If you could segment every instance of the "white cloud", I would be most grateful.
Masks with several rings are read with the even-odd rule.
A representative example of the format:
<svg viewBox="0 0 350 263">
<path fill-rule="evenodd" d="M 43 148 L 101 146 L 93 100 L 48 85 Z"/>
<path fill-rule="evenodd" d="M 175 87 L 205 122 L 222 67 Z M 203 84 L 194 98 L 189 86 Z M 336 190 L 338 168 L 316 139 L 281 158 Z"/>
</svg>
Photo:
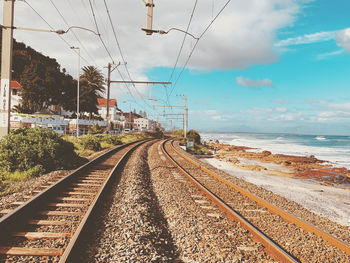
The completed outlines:
<svg viewBox="0 0 350 263">
<path fill-rule="evenodd" d="M 254 64 L 264 64 L 276 61 L 277 57 L 273 44 L 275 40 L 276 32 L 280 29 L 293 24 L 305 1 L 285 0 L 247 0 L 245 1 L 232 1 L 200 41 L 188 65 L 190 69 L 208 70 L 219 69 L 242 69 Z M 142 1 L 134 1 L 108 0 L 112 17 L 123 52 L 133 78 L 145 76 L 146 71 L 156 66 L 173 67 L 183 37 L 182 33 L 173 31 L 166 35 L 157 35 L 147 36 L 140 29 L 146 25 L 146 9 Z M 16 31 L 15 36 L 19 41 L 23 41 L 44 54 L 56 58 L 71 74 L 75 74 L 76 62 L 76 56 L 55 34 L 31 32 Z M 193 1 L 180 0 L 178 1 L 158 1 L 154 9 L 154 29 L 162 29 L 166 30 L 173 27 L 185 29 L 189 19 L 193 5 Z M 76 25 L 96 30 L 88 4 L 81 1 L 54 1 L 70 25 Z M 89 56 L 82 47 L 82 56 L 92 63 L 96 63 L 101 68 L 111 61 L 96 35 L 75 28 L 75 32 L 88 51 Z M 93 1 L 96 16 L 102 36 L 115 61 L 121 60 L 104 7 L 103 1 Z M 36 28 L 49 28 L 24 2 L 18 1 L 15 8 L 15 25 Z M 198 4 L 190 30 L 196 36 L 200 35 L 212 19 L 212 0 L 202 0 Z M 44 3 L 40 0 L 31 0 L 30 3 L 55 29 L 68 28 L 48 0 Z M 188 36 L 179 64 L 182 66 L 195 42 Z M 214 15 L 225 4 L 226 0 L 216 0 L 214 4 Z M 63 37 L 72 45 L 80 45 L 70 33 Z M 114 78 L 118 78 L 118 74 L 114 73 Z"/>
<path fill-rule="evenodd" d="M 333 109 L 345 111 L 350 111 L 350 103 L 345 103 L 341 104 L 332 104 L 328 106 L 332 109 Z"/>
<path fill-rule="evenodd" d="M 345 48 L 350 54 L 350 28 L 348 28 L 337 32 L 336 39 L 337 44 L 342 47 Z"/>
<path fill-rule="evenodd" d="M 282 40 L 275 44 L 276 47 L 282 47 L 294 45 L 308 44 L 332 40 L 336 37 L 337 31 L 326 31 L 324 32 L 320 32 L 311 34 L 307 34 L 293 38 L 289 38 L 285 40 Z"/>
<path fill-rule="evenodd" d="M 288 111 L 288 109 L 283 107 L 277 107 L 274 109 L 278 112 L 284 113 Z"/>
<path fill-rule="evenodd" d="M 290 104 L 290 102 L 286 100 L 282 99 L 278 99 L 274 100 L 275 103 L 282 104 Z"/>
<path fill-rule="evenodd" d="M 249 78 L 245 78 L 240 76 L 241 77 L 237 77 L 236 80 L 239 85 L 246 87 L 254 88 L 269 87 L 273 87 L 272 81 L 268 79 L 257 80 L 253 80 Z"/>
<path fill-rule="evenodd" d="M 341 54 L 345 52 L 344 51 L 343 49 L 341 50 L 334 51 L 332 52 L 328 52 L 317 55 L 316 59 L 318 60 L 322 60 L 326 59 L 330 57 L 336 56 Z"/>
</svg>

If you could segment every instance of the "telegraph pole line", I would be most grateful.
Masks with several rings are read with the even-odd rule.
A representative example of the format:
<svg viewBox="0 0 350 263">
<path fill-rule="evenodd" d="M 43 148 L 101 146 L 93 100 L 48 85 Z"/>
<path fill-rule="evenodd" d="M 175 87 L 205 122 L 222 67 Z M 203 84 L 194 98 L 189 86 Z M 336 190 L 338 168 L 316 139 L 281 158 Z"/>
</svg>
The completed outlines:
<svg viewBox="0 0 350 263">
<path fill-rule="evenodd" d="M 2 40 L 2 46 L 1 69 L 1 80 L 0 99 L 1 97 L 0 106 L 0 138 L 8 134 L 10 130 L 11 99 L 11 89 L 12 67 L 13 39 L 13 33 L 14 11 L 14 0 L 8 0 L 4 1 L 3 8 L 3 17 Z"/>
<path fill-rule="evenodd" d="M 188 120 L 188 114 L 187 101 L 187 97 L 188 96 L 184 95 L 185 100 L 185 104 L 183 105 L 153 105 L 153 107 L 163 107 L 164 114 L 163 114 L 165 117 L 165 107 L 171 108 L 175 107 L 179 107 L 184 108 L 184 124 L 183 122 L 184 130 L 184 136 L 185 140 L 187 138 Z M 175 115 L 174 113 L 173 115 Z"/>
</svg>

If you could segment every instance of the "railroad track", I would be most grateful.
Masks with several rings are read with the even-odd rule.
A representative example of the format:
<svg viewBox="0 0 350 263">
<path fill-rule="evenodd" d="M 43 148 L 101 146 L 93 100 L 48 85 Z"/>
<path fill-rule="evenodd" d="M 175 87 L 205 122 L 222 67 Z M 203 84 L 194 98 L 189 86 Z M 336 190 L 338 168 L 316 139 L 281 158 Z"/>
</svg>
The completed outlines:
<svg viewBox="0 0 350 263">
<path fill-rule="evenodd" d="M 145 141 L 141 141 L 123 145 L 115 148 L 100 156 L 79 168 L 69 175 L 61 179 L 48 188 L 42 191 L 22 204 L 12 211 L 2 211 L 2 213 L 8 213 L 0 219 L 0 261 L 3 262 L 48 262 L 72 262 L 75 251 L 86 236 L 87 225 L 97 212 L 110 183 L 114 179 L 117 169 L 125 158 L 137 147 Z"/>
<path fill-rule="evenodd" d="M 287 212 L 267 202 L 230 182 L 207 169 L 191 158 L 184 151 L 175 148 L 172 141 L 165 141 L 162 145 L 162 150 L 166 157 L 213 203 L 230 218 L 240 222 L 241 226 L 245 228 L 260 242 L 264 245 L 267 252 L 275 259 L 282 262 L 323 262 L 327 261 L 338 262 L 350 262 L 350 246 L 349 244 L 334 237 L 307 223 Z"/>
</svg>

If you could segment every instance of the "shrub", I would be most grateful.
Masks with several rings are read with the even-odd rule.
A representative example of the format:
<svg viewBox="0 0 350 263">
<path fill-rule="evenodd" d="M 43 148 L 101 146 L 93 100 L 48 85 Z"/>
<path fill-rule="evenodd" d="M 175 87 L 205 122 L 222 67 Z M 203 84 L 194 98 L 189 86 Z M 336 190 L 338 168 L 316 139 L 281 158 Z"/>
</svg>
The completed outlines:
<svg viewBox="0 0 350 263">
<path fill-rule="evenodd" d="M 122 142 L 117 135 L 100 134 L 96 134 L 92 136 L 97 139 L 100 143 L 106 143 L 112 145 L 118 145 L 122 144 Z"/>
<path fill-rule="evenodd" d="M 101 150 L 101 144 L 98 138 L 99 137 L 93 136 L 83 136 L 85 137 L 81 137 L 81 143 L 83 147 L 84 150 L 88 150 L 97 151 Z"/>
<path fill-rule="evenodd" d="M 172 134 L 178 137 L 184 137 L 184 131 L 181 129 L 179 130 L 172 131 L 174 132 Z"/>
<path fill-rule="evenodd" d="M 187 137 L 189 140 L 193 140 L 196 144 L 201 144 L 201 138 L 198 132 L 199 131 L 193 130 L 189 130 L 191 131 L 187 132 Z"/>
<path fill-rule="evenodd" d="M 0 168 L 2 172 L 26 171 L 32 176 L 37 176 L 49 171 L 61 169 L 69 169 L 75 166 L 83 160 L 74 152 L 74 147 L 72 143 L 66 141 L 52 130 L 40 128 L 21 128 L 11 132 L 0 141 Z"/>
</svg>

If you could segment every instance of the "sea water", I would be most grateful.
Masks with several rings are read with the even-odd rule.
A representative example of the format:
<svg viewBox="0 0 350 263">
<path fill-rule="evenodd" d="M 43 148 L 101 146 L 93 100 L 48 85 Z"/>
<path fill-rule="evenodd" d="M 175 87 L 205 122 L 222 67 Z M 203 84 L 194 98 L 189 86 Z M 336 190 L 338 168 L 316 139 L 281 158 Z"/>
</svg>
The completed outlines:
<svg viewBox="0 0 350 263">
<path fill-rule="evenodd" d="M 282 154 L 304 156 L 314 155 L 317 158 L 329 162 L 337 167 L 344 167 L 350 169 L 350 136 L 329 136 L 307 135 L 283 134 L 272 134 L 250 133 L 210 133 L 201 133 L 201 137 L 203 141 L 218 140 L 222 143 L 239 146 L 245 146 L 255 148 L 251 151 L 260 151 L 267 150 L 275 154 Z"/>
</svg>

